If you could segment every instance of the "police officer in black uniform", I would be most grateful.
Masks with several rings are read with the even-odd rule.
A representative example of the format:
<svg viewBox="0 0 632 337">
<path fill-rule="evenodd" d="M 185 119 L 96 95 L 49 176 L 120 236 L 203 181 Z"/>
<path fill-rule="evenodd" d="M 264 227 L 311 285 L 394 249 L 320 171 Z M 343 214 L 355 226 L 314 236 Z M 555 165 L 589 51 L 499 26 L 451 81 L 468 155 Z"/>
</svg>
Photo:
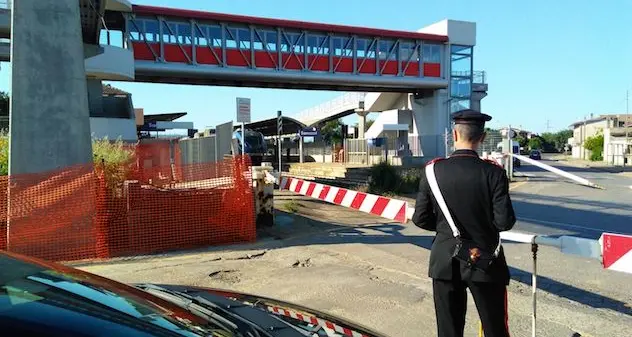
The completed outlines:
<svg viewBox="0 0 632 337">
<path fill-rule="evenodd" d="M 466 288 L 470 289 L 476 304 L 486 337 L 508 337 L 507 310 L 507 287 L 510 277 L 502 247 L 487 269 L 482 270 L 454 256 L 457 241 L 431 190 L 425 173 L 423 172 L 412 220 L 415 225 L 426 230 L 436 231 L 430 254 L 429 275 L 433 280 L 433 292 L 439 337 L 463 337 L 467 302 Z M 455 150 L 448 158 L 433 160 L 436 180 L 461 238 L 469 240 L 483 251 L 493 252 L 499 243 L 499 232 L 511 230 L 516 220 L 508 189 L 509 183 L 505 170 L 494 162 L 481 159 L 475 150 L 485 137 L 485 122 L 490 121 L 491 116 L 469 109 L 453 113 L 454 127 L 453 133 Z"/>
</svg>

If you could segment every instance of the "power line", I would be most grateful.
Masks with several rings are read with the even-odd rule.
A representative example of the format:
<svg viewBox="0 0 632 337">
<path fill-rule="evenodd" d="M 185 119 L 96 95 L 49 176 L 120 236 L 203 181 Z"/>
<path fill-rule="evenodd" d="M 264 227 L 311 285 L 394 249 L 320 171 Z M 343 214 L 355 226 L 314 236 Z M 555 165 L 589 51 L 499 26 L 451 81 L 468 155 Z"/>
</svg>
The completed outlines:
<svg viewBox="0 0 632 337">
<path fill-rule="evenodd" d="M 546 124 L 546 132 L 550 132 L 551 127 L 550 120 L 547 119 Z"/>
</svg>

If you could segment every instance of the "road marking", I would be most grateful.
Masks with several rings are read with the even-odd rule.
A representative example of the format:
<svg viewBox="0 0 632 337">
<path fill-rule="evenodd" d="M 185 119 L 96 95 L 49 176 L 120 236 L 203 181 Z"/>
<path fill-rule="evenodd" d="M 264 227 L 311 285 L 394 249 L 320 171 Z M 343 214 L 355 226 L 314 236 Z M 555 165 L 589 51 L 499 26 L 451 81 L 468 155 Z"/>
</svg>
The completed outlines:
<svg viewBox="0 0 632 337">
<path fill-rule="evenodd" d="M 517 188 L 527 183 L 529 181 L 521 181 L 523 182 L 519 182 L 510 187 L 509 190 L 512 190 Z M 632 189 L 632 186 L 631 187 Z"/>
<path fill-rule="evenodd" d="M 632 185 L 628 187 L 630 188 L 631 189 L 632 189 Z"/>
<path fill-rule="evenodd" d="M 570 224 L 544 220 L 527 218 L 521 217 L 517 217 L 518 220 L 523 221 L 532 222 L 536 224 L 541 223 L 541 224 L 557 226 L 583 230 L 590 231 L 597 233 L 601 233 L 605 232 L 617 234 L 626 234 L 618 232 L 610 231 L 606 231 L 602 229 L 596 229 L 583 226 Z"/>
</svg>

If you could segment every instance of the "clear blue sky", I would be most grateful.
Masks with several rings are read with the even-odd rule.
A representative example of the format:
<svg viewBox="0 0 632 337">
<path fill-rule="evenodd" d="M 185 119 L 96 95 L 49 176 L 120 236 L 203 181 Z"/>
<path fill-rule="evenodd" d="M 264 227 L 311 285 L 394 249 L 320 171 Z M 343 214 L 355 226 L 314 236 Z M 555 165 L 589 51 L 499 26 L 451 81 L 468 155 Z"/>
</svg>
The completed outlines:
<svg viewBox="0 0 632 337">
<path fill-rule="evenodd" d="M 495 118 L 491 125 L 519 125 L 537 132 L 545 131 L 548 119 L 551 129 L 561 129 L 589 114 L 622 113 L 626 110 L 625 93 L 632 88 L 632 0 L 611 0 L 603 2 L 584 0 L 548 0 L 526 1 L 487 0 L 483 1 L 459 0 L 392 0 L 388 1 L 366 0 L 327 0 L 309 1 L 283 0 L 133 0 L 137 4 L 175 7 L 238 14 L 404 30 L 415 30 L 445 18 L 477 22 L 477 43 L 474 54 L 475 70 L 486 70 L 489 84 L 489 96 L 483 100 L 482 110 Z M 198 129 L 233 119 L 235 112 L 235 96 L 251 97 L 253 119 L 273 117 L 279 108 L 289 115 L 341 94 L 337 92 L 328 92 L 191 86 L 114 82 L 113 85 L 132 93 L 135 106 L 145 108 L 145 113 L 158 113 L 184 111 L 189 113 L 186 119 L 194 122 Z M 0 89 L 8 89 L 8 64 L 4 64 L 0 76 Z"/>
</svg>

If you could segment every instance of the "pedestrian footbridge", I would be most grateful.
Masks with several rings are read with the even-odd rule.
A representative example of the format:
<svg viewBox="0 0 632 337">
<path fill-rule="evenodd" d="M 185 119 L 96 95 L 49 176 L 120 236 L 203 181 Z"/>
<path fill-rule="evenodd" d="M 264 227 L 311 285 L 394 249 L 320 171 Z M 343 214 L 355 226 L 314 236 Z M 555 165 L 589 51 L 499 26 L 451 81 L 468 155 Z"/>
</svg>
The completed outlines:
<svg viewBox="0 0 632 337">
<path fill-rule="evenodd" d="M 160 83 L 193 84 L 353 91 L 414 92 L 423 89 L 447 88 L 446 66 L 441 58 L 442 46 L 449 40 L 447 35 L 417 32 L 400 31 L 304 22 L 147 6 L 134 5 L 128 8 L 121 6 L 106 8 L 100 38 L 100 46 L 87 53 L 86 67 L 90 76 L 105 80 L 121 80 Z M 10 10 L 5 9 L 0 18 L 0 34 L 10 32 Z"/>
</svg>

